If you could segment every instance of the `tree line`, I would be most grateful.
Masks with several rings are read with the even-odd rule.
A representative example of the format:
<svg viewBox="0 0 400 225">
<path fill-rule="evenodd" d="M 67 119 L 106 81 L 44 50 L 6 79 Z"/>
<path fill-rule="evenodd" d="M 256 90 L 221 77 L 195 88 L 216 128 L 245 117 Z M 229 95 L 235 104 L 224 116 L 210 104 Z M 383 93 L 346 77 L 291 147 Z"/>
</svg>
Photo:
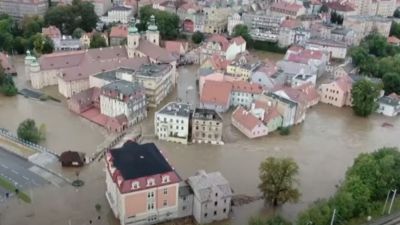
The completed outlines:
<svg viewBox="0 0 400 225">
<path fill-rule="evenodd" d="M 374 152 L 370 153 L 361 153 L 354 161 L 353 165 L 349 167 L 342 182 L 337 187 L 336 193 L 328 199 L 320 199 L 311 204 L 309 208 L 300 213 L 296 221 L 296 225 L 323 225 L 330 224 L 334 210 L 336 212 L 336 224 L 347 224 L 353 221 L 366 222 L 368 216 L 377 217 L 381 215 L 383 206 L 387 197 L 387 192 L 400 187 L 400 175 L 398 172 L 400 168 L 400 153 L 397 148 L 381 148 Z M 274 208 L 278 207 L 287 202 L 297 202 L 300 198 L 300 193 L 297 188 L 298 184 L 297 178 L 299 167 L 293 159 L 287 158 L 278 158 L 270 157 L 261 163 L 259 168 L 261 181 L 259 188 L 263 194 L 265 202 Z M 249 225 L 288 225 L 292 224 L 277 215 L 275 215 L 270 218 L 263 218 L 257 217 L 249 219 Z"/>
</svg>

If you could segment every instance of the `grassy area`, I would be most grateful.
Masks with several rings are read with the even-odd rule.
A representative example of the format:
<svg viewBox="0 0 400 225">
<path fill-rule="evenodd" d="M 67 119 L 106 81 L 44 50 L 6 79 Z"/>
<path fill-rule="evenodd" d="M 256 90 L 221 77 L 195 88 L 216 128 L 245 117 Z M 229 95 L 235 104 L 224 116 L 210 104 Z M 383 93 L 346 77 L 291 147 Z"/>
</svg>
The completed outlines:
<svg viewBox="0 0 400 225">
<path fill-rule="evenodd" d="M 16 188 L 13 184 L 4 178 L 0 176 L 0 186 L 7 190 L 11 192 L 15 192 Z M 25 193 L 21 191 L 19 191 L 18 196 L 20 199 L 27 203 L 31 203 L 31 200 L 29 196 Z"/>
</svg>

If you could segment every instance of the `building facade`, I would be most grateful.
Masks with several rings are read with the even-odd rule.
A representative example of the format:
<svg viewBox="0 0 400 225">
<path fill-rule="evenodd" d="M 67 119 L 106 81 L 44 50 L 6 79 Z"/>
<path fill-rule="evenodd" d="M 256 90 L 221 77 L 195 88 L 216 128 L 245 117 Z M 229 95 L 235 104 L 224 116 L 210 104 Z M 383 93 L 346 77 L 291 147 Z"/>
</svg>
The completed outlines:
<svg viewBox="0 0 400 225">
<path fill-rule="evenodd" d="M 36 15 L 43 16 L 48 8 L 48 1 L 46 0 L 1 0 L 0 3 L 0 13 L 8 14 L 9 15 L 17 19 L 21 19 L 26 16 L 31 16 Z"/>
<path fill-rule="evenodd" d="M 158 139 L 163 140 L 185 144 L 189 143 L 190 131 L 189 127 L 191 114 L 190 106 L 187 104 L 172 102 L 163 107 L 162 109 L 155 113 L 154 122 L 155 134 Z"/>
<path fill-rule="evenodd" d="M 195 143 L 223 144 L 222 138 L 223 132 L 223 119 L 216 111 L 207 109 L 196 108 L 193 113 L 192 118 L 192 142 Z"/>
<path fill-rule="evenodd" d="M 109 150 L 106 154 L 106 197 L 109 204 L 115 217 L 119 219 L 121 225 L 133 224 L 138 225 L 159 223 L 165 221 L 178 217 L 178 195 L 180 179 L 179 176 L 170 165 L 163 155 L 153 143 L 149 143 L 141 145 L 134 142 L 128 141 L 120 148 Z"/>
</svg>

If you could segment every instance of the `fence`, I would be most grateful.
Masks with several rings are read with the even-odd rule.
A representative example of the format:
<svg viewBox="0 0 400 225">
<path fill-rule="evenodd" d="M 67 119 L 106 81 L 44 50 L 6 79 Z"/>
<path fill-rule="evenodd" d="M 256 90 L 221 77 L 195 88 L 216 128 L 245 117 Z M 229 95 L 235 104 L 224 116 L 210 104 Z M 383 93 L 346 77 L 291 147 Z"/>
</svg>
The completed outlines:
<svg viewBox="0 0 400 225">
<path fill-rule="evenodd" d="M 59 155 L 53 151 L 48 149 L 45 147 L 28 141 L 21 139 L 14 135 L 6 129 L 2 128 L 0 128 L 0 135 L 10 140 L 25 146 L 36 151 L 43 153 L 48 153 L 53 155 L 57 157 L 59 157 Z"/>
</svg>

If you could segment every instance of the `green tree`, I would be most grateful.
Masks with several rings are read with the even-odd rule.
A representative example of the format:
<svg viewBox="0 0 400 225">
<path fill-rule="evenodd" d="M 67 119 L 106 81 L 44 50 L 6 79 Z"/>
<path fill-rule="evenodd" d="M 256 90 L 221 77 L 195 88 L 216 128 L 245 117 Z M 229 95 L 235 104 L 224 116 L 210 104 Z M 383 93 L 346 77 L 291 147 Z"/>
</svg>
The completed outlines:
<svg viewBox="0 0 400 225">
<path fill-rule="evenodd" d="M 192 37 L 192 41 L 196 44 L 197 44 L 201 43 L 204 39 L 205 38 L 203 33 L 202 33 L 198 31 L 194 32 L 196 33 L 193 33 Z"/>
<path fill-rule="evenodd" d="M 316 225 L 325 225 L 330 224 L 330 222 L 333 210 L 334 210 L 331 206 L 330 202 L 326 200 L 318 200 L 312 204 L 307 210 L 301 213 L 300 214 L 298 218 L 297 223 L 299 225 L 305 225 L 309 224 Z"/>
<path fill-rule="evenodd" d="M 376 100 L 378 97 L 380 92 L 380 88 L 379 85 L 375 84 L 372 82 L 366 79 L 361 79 L 354 84 L 351 91 L 352 99 L 353 110 L 357 116 L 367 117 L 368 116 L 376 110 L 378 106 Z"/>
<path fill-rule="evenodd" d="M 24 37 L 29 37 L 36 34 L 36 33 L 40 33 L 44 24 L 44 21 L 42 17 L 36 16 L 25 16 L 20 22 L 20 26 Z"/>
<path fill-rule="evenodd" d="M 82 36 L 85 32 L 84 30 L 80 28 L 77 28 L 73 31 L 72 36 L 72 37 L 78 39 L 82 37 Z"/>
<path fill-rule="evenodd" d="M 393 16 L 397 18 L 400 18 L 400 10 L 398 9 L 397 8 L 394 12 Z"/>
<path fill-rule="evenodd" d="M 334 12 L 331 12 L 330 17 L 331 17 L 330 19 L 331 23 L 341 25 L 343 24 L 343 19 L 344 19 L 342 15 L 338 14 L 336 11 L 332 11 Z"/>
<path fill-rule="evenodd" d="M 329 8 L 326 3 L 323 3 L 319 11 L 321 13 L 327 13 L 329 10 Z"/>
<path fill-rule="evenodd" d="M 25 120 L 19 124 L 17 131 L 18 138 L 35 143 L 39 143 L 44 137 L 44 134 L 41 134 L 34 120 L 32 119 L 27 119 Z"/>
<path fill-rule="evenodd" d="M 388 73 L 383 76 L 382 81 L 384 86 L 384 90 L 386 94 L 388 94 L 395 93 L 400 94 L 400 74 L 396 73 Z"/>
<path fill-rule="evenodd" d="M 4 71 L 4 69 L 0 64 L 0 93 L 2 93 L 7 96 L 15 96 L 18 92 L 17 88 L 16 88 L 13 80 L 11 76 L 12 75 L 6 75 Z"/>
<path fill-rule="evenodd" d="M 265 201 L 274 207 L 281 205 L 287 202 L 296 202 L 300 199 L 300 194 L 298 190 L 295 186 L 297 184 L 298 166 L 292 159 L 288 158 L 284 158 L 280 159 L 272 157 L 265 159 L 261 164 L 259 168 L 261 184 L 260 183 L 259 188 L 263 194 Z"/>
<path fill-rule="evenodd" d="M 155 16 L 157 26 L 160 33 L 161 38 L 169 40 L 177 38 L 179 33 L 179 24 L 180 26 L 179 18 L 176 14 L 165 11 L 161 11 L 156 9 L 153 9 L 150 4 L 150 6 L 145 6 L 140 8 L 140 20 L 142 22 L 138 25 L 138 29 L 142 31 L 143 31 L 147 30 L 147 26 L 150 19 L 151 15 Z"/>
<path fill-rule="evenodd" d="M 96 48 L 105 47 L 107 46 L 106 41 L 99 33 L 95 33 L 97 34 L 94 34 L 91 40 L 90 44 L 90 48 Z"/>
<path fill-rule="evenodd" d="M 54 44 L 51 38 L 47 37 L 45 37 L 45 38 L 42 51 L 43 54 L 48 54 L 53 52 L 54 50 Z"/>
<path fill-rule="evenodd" d="M 252 225 L 289 225 L 293 224 L 289 222 L 284 219 L 280 216 L 274 216 L 270 218 L 266 218 L 254 217 L 250 218 L 249 223 L 247 224 Z"/>
<path fill-rule="evenodd" d="M 249 33 L 248 27 L 246 25 L 240 24 L 236 26 L 235 25 L 232 36 L 236 37 L 239 36 L 240 36 L 246 40 L 246 43 L 248 47 L 251 47 L 253 42 L 251 35 Z"/>
</svg>

